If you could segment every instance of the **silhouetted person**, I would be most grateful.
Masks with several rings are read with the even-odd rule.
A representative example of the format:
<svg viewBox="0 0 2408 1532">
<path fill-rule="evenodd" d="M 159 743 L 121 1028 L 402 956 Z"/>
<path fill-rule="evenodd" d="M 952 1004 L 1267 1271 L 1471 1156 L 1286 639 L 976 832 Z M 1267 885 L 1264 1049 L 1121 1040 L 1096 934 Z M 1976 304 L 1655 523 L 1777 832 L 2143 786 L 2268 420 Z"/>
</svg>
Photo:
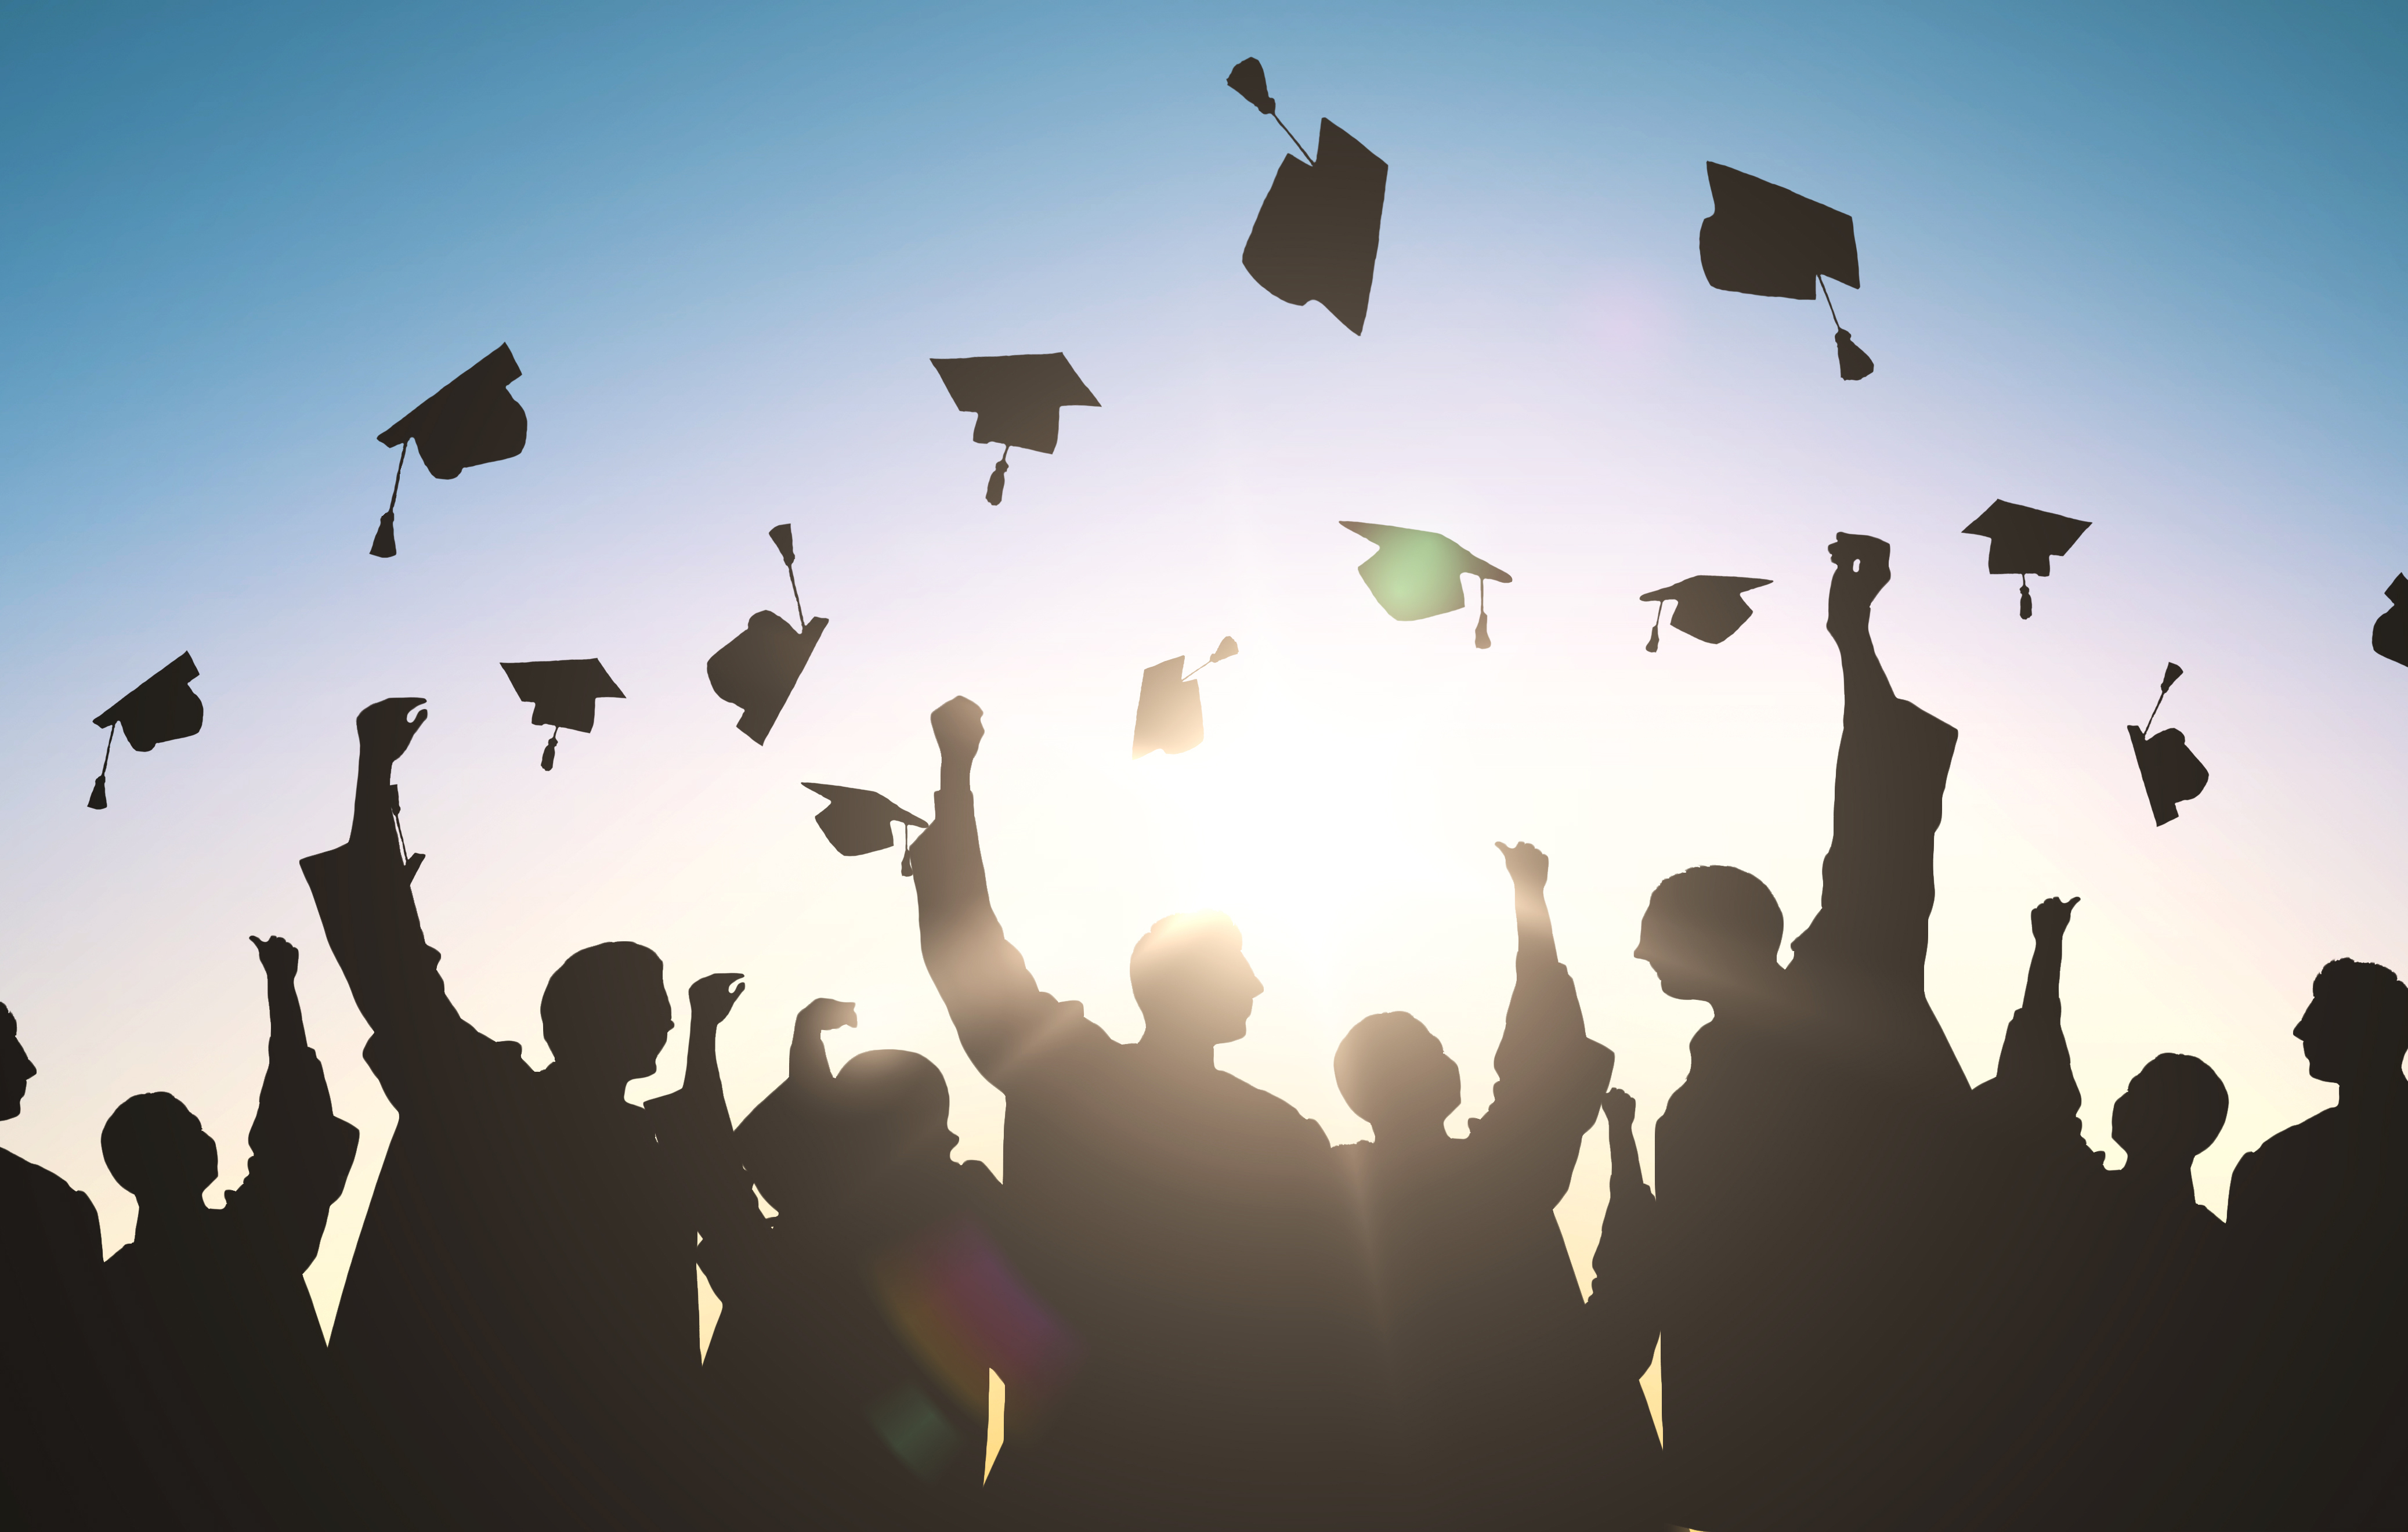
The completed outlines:
<svg viewBox="0 0 2408 1532">
<path fill-rule="evenodd" d="M 2235 1449 L 2248 1475 L 2243 1500 L 2252 1526 L 2320 1529 L 2408 1526 L 2408 1085 L 2401 1066 L 2408 1046 L 2408 989 L 2387 967 L 2342 958 L 2324 966 L 2298 1027 L 2312 1076 L 2339 1086 L 2339 1104 L 2270 1138 L 2235 1167 L 2229 1201 L 2230 1227 L 2246 1285 L 2240 1320 L 2245 1352 L 2244 1396 L 2256 1408 L 2251 1428 Z"/>
<path fill-rule="evenodd" d="M 958 697 L 934 713 L 943 768 L 933 826 L 913 846 L 924 956 L 972 1063 L 1006 1094 L 1005 1186 L 1031 1278 L 1081 1350 L 1066 1389 L 1036 1404 L 1008 1385 L 1006 1441 L 990 1483 L 1015 1519 L 1048 1527 L 1323 1526 L 1372 1515 L 1382 1486 L 1365 1462 L 1369 1359 L 1334 1161 L 1322 1130 L 1285 1103 L 1214 1067 L 1213 1050 L 1241 1038 L 1260 983 L 1245 960 L 1237 929 L 1218 914 L 1159 921 L 1131 954 L 1131 987 L 1146 1024 L 1140 1042 L 1117 1044 L 1072 1004 L 1039 993 L 989 904 L 968 775 L 982 731 L 977 706 Z"/>
<path fill-rule="evenodd" d="M 2050 898 L 2031 911 L 2034 947 L 2023 1005 L 2008 1026 L 1996 1076 L 1972 1093 L 1990 1205 L 1970 1320 L 1986 1340 L 1971 1367 L 1988 1395 L 1968 1417 L 1988 1452 L 1971 1496 L 1989 1526 L 2202 1527 L 2217 1525 L 2221 1510 L 2207 1486 L 2218 1475 L 2208 1444 L 2231 1320 L 2226 1228 L 2195 1199 L 2191 1164 L 2221 1132 L 2229 1098 L 2214 1069 L 2190 1055 L 2161 1053 L 2135 1076 L 2113 1110 L 2113 1135 L 2128 1162 L 2113 1172 L 2084 1139 L 2058 994 L 2064 936 L 2075 902 Z"/>
<path fill-rule="evenodd" d="M 788 1076 L 735 1131 L 745 1174 L 778 1211 L 707 1241 L 700 1260 L 724 1305 L 704 1370 L 720 1407 L 794 1498 L 809 1494 L 841 1524 L 902 1529 L 966 1526 L 979 1511 L 985 1460 L 989 1369 L 1010 1370 L 1009 1346 L 978 1322 L 1011 1296 L 996 1235 L 1002 1189 L 983 1165 L 953 1161 L 948 1090 L 937 1067 L 918 1054 L 886 1049 L 860 1053 L 831 1076 L 822 1033 L 856 1023 L 852 1004 L 820 998 L 796 1017 Z M 699 1028 L 689 1048 L 688 1095 L 716 1098 L 716 1073 L 697 1078 L 692 1062 L 711 1039 Z"/>
<path fill-rule="evenodd" d="M 1666 1456 L 1683 1525 L 1725 1532 L 1915 1522 L 1930 1456 L 1918 1437 L 1929 1413 L 1914 1369 L 1946 1294 L 1954 1246 L 1931 1215 L 1946 1179 L 1940 1161 L 1967 1092 L 1963 1074 L 1923 995 L 1922 973 L 1933 893 L 1931 853 L 1956 731 L 1894 694 L 1869 637 L 1870 605 L 1888 578 L 1886 544 L 1843 533 L 1834 544 L 1828 624 L 1841 653 L 1846 699 L 1821 910 L 1781 966 L 1782 910 L 1760 881 L 1733 867 L 1695 867 L 1663 882 L 1648 906 L 1636 955 L 1654 966 L 1666 995 L 1712 1004 L 1714 1017 L 1693 1037 L 1691 1071 L 1659 1120 L 1656 1172 L 1666 1265 L 1662 1376 Z"/>
<path fill-rule="evenodd" d="M 89 1198 L 48 1170 L 0 1149 L 0 1526 L 14 1528 L 123 1528 L 208 1525 L 207 1513 L 176 1516 L 153 1482 L 152 1445 L 121 1408 L 121 1390 L 128 1383 L 105 1296 L 98 1221 Z M 0 1121 L 19 1116 L 28 1082 L 37 1072 L 19 1038 L 16 1018 L 0 1005 Z"/>
<path fill-rule="evenodd" d="M 351 1520 L 347 1501 L 359 1489 L 317 1314 L 303 1276 L 316 1257 L 329 1208 L 343 1191 L 357 1147 L 358 1130 L 334 1114 L 321 1064 L 307 1040 L 294 982 L 299 952 L 280 937 L 255 944 L 269 985 L 269 1064 L 251 1129 L 250 1173 L 215 1210 L 202 1197 L 220 1174 L 217 1145 L 181 1101 L 163 1092 L 134 1096 L 116 1109 L 101 1136 L 110 1173 L 141 1205 L 136 1238 L 107 1261 L 107 1281 L 145 1382 L 229 1521 L 244 1526 L 324 1527 Z"/>
<path fill-rule="evenodd" d="M 1548 859 L 1534 847 L 1499 845 L 1512 880 L 1520 942 L 1516 983 L 1498 1052 L 1493 1104 L 1458 1140 L 1444 1126 L 1461 1102 L 1459 1069 L 1425 1025 L 1403 1011 L 1371 1016 L 1352 1028 L 1336 1053 L 1336 1078 L 1350 1107 L 1374 1128 L 1375 1139 L 1336 1151 L 1356 1204 L 1387 1384 L 1390 1444 L 1406 1515 L 1431 1526 L 1592 1527 L 1602 1524 L 1616 1487 L 1595 1473 L 1607 1395 L 1581 1352 L 1582 1293 L 1552 1210 L 1564 1195 L 1612 1072 L 1612 1052 L 1587 1038 L 1575 986 L 1557 956 L 1544 895 Z"/>
<path fill-rule="evenodd" d="M 1592 1261 L 1592 1281 L 1583 1318 L 1582 1353 L 1601 1401 L 1601 1424 L 1593 1445 L 1596 1473 L 1605 1488 L 1593 1526 L 1665 1527 L 1669 1514 L 1660 1439 L 1641 1383 L 1657 1350 L 1664 1303 L 1660 1222 L 1656 1201 L 1640 1163 L 1633 1129 L 1637 1104 L 1625 1091 L 1609 1088 L 1602 1100 L 1612 1162 L 1609 1203 Z"/>
<path fill-rule="evenodd" d="M 387 699 L 360 714 L 361 760 L 351 842 L 305 864 L 335 951 L 374 1035 L 364 1052 L 400 1115 L 348 1277 L 331 1343 L 336 1362 L 428 1501 L 408 1524 L 502 1527 L 649 1527 L 699 1519 L 700 1392 L 695 1244 L 704 1215 L 702 1198 L 625 1088 L 651 1072 L 673 1024 L 659 957 L 637 943 L 609 942 L 573 953 L 546 984 L 540 1012 L 554 1063 L 539 1071 L 462 1019 L 446 997 L 436 953 L 423 940 L 392 824 L 391 768 L 423 719 L 408 718 L 417 699 Z M 734 1003 L 733 975 L 715 975 L 693 987 L 694 1006 L 715 1018 Z"/>
</svg>

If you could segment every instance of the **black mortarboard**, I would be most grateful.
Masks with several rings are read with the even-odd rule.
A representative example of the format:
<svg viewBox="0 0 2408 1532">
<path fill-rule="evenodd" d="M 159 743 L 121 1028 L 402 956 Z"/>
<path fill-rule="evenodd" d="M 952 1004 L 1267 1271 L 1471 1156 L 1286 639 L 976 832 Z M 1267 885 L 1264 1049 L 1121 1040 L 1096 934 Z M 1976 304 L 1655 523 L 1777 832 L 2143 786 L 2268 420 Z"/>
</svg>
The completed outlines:
<svg viewBox="0 0 2408 1532">
<path fill-rule="evenodd" d="M 2375 620 L 2371 641 L 2376 653 L 2399 663 L 2408 666 L 2408 573 L 2397 576 L 2384 593 L 2394 605 Z"/>
<path fill-rule="evenodd" d="M 1824 277 L 1859 288 L 1858 262 L 1852 217 L 1784 188 L 1711 161 L 1706 166 L 1715 208 L 1699 225 L 1699 255 L 1709 284 L 1723 290 L 1811 301 Z M 1837 322 L 1835 306 L 1832 309 L 1842 378 L 1857 381 L 1873 371 L 1873 364 Z"/>
<path fill-rule="evenodd" d="M 1359 566 L 1359 574 L 1383 609 L 1398 621 L 1417 621 L 1460 609 L 1464 605 L 1459 580 L 1468 573 L 1481 579 L 1481 617 L 1475 630 L 1475 647 L 1489 648 L 1484 588 L 1487 580 L 1512 582 L 1512 576 L 1473 555 L 1449 537 L 1432 532 L 1342 520 L 1340 525 L 1377 544 L 1380 551 Z"/>
<path fill-rule="evenodd" d="M 517 456 L 524 448 L 527 427 L 526 413 L 507 387 L 523 374 L 506 343 L 468 368 L 378 437 L 382 445 L 402 448 L 392 496 L 370 549 L 372 556 L 394 557 L 394 519 L 401 470 L 411 439 L 418 443 L 422 462 L 432 477 L 450 480 L 466 467 Z"/>
<path fill-rule="evenodd" d="M 2183 673 L 2181 666 L 2169 663 L 2161 681 L 2158 703 L 2144 725 L 2127 727 L 2156 823 L 2160 826 L 2178 816 L 2177 804 L 2199 797 L 2209 779 L 2209 773 L 2189 748 L 2181 730 L 2171 728 L 2152 736 L 2146 733 L 2171 687 Z"/>
<path fill-rule="evenodd" d="M 1641 595 L 1641 601 L 1657 603 L 1657 626 L 1662 621 L 1662 603 L 1669 601 L 1675 604 L 1671 623 L 1676 629 L 1707 643 L 1720 644 L 1754 615 L 1742 593 L 1771 583 L 1769 580 L 1750 577 L 1698 576 Z M 1657 627 L 1652 625 L 1646 651 L 1656 652 L 1659 646 Z"/>
<path fill-rule="evenodd" d="M 1325 117 L 1321 122 L 1318 156 L 1285 156 L 1262 204 L 1241 258 L 1246 270 L 1270 294 L 1294 306 L 1317 300 L 1354 333 L 1362 334 L 1374 274 L 1388 165 Z M 1303 146 L 1278 117 L 1259 61 L 1249 57 L 1232 70 L 1226 83 L 1264 114 L 1273 116 L 1302 155 Z"/>
<path fill-rule="evenodd" d="M 829 800 L 827 805 L 814 819 L 832 846 L 845 856 L 857 856 L 887 849 L 895 844 L 894 823 L 926 829 L 928 823 L 904 809 L 878 792 L 807 781 L 803 785 Z M 908 838 L 901 870 L 908 877 L 911 869 Z"/>
<path fill-rule="evenodd" d="M 1203 742 L 1204 733 L 1199 682 L 1183 673 L 1184 654 L 1147 668 L 1143 674 L 1132 744 L 1133 760 L 1158 750 L 1167 754 L 1182 753 Z M 1201 669 L 1235 655 L 1239 651 L 1234 637 L 1225 637 Z"/>
<path fill-rule="evenodd" d="M 1006 450 L 990 475 L 985 495 L 989 505 L 1000 505 L 1011 446 L 1052 454 L 1058 439 L 1060 408 L 1069 406 L 1099 407 L 1099 403 L 1060 352 L 948 359 L 931 359 L 958 410 L 976 413 L 972 441 L 1002 443 Z"/>
<path fill-rule="evenodd" d="M 1963 533 L 1990 538 L 1988 567 L 1989 573 L 2048 576 L 2052 555 L 2063 555 L 2092 523 L 2001 500 L 1995 500 Z M 2027 578 L 2021 588 L 2020 614 L 2025 620 L 2032 616 L 2032 604 Z"/>
<path fill-rule="evenodd" d="M 624 694 L 595 658 L 542 662 L 503 662 L 502 666 L 521 700 L 534 704 L 531 722 L 538 726 L 551 725 L 554 732 L 542 752 L 540 764 L 544 771 L 552 769 L 559 729 L 592 732 L 596 700 L 603 697 L 623 698 Z"/>
<path fill-rule="evenodd" d="M 187 651 L 93 719 L 93 723 L 111 731 L 104 752 L 104 765 L 88 800 L 88 809 L 104 809 L 108 807 L 105 786 L 108 759 L 121 728 L 131 748 L 146 753 L 158 743 L 187 737 L 199 733 L 204 720 L 204 705 L 189 684 L 197 678 L 197 666 Z"/>
<path fill-rule="evenodd" d="M 768 532 L 785 563 L 801 629 L 787 625 L 779 614 L 766 609 L 754 612 L 745 631 L 710 656 L 706 671 L 715 694 L 743 709 L 737 727 L 758 744 L 765 742 L 827 624 L 828 618 L 805 619 L 793 572 L 795 555 L 790 524 L 781 523 Z"/>
</svg>

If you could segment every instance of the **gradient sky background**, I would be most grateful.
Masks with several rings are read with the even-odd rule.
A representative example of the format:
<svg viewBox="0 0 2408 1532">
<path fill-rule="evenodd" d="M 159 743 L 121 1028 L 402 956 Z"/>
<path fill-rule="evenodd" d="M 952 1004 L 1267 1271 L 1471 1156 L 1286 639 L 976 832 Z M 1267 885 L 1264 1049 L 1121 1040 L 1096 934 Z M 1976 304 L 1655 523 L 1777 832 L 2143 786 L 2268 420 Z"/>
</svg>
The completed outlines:
<svg viewBox="0 0 2408 1532">
<path fill-rule="evenodd" d="M 2398 962 L 2408 678 L 2366 641 L 2401 566 L 2402 14 L 2398 7 L 1716 6 L 639 7 L 576 6 L 10 7 L 0 18 L 0 278 L 8 317 L 0 396 L 0 988 L 42 1073 L 0 1140 L 93 1194 L 112 1249 L 135 1227 L 96 1138 L 124 1095 L 167 1088 L 202 1114 L 236 1181 L 266 1035 L 251 933 L 295 939 L 311 1033 L 366 1145 L 311 1281 L 328 1318 L 392 1122 L 294 863 L 346 833 L 354 711 L 383 694 L 426 695 L 433 718 L 399 770 L 422 904 L 464 1012 L 542 1061 L 536 999 L 570 950 L 631 938 L 663 952 L 675 988 L 715 968 L 751 976 L 724 1046 L 739 1112 L 775 1082 L 794 1010 L 818 994 L 860 1003 L 859 1046 L 921 1049 L 947 1070 L 965 1155 L 998 1159 L 1001 1101 L 963 1059 L 919 961 L 910 893 L 890 855 L 844 861 L 819 837 L 804 779 L 876 787 L 925 813 L 937 769 L 924 716 L 958 692 L 988 709 L 981 799 L 1000 915 L 1042 982 L 1131 1038 L 1125 952 L 1158 915 L 1209 906 L 1236 917 L 1268 991 L 1224 1065 L 1354 1139 L 1328 1060 L 1354 1020 L 1408 1008 L 1448 1042 L 1479 1110 L 1512 976 L 1512 918 L 1496 838 L 1546 848 L 1565 954 L 1647 1121 L 1680 1081 L 1700 1009 L 1664 998 L 1629 952 L 1649 889 L 1684 866 L 1727 861 L 1766 878 L 1800 930 L 1817 903 L 1840 681 L 1819 619 L 1833 531 L 1877 533 L 1897 549 L 1874 629 L 1899 692 L 1963 730 L 1942 837 L 1929 990 L 1971 1077 L 1989 1076 L 2042 895 L 2081 895 L 2066 975 L 2069 1031 L 2095 1146 L 2122 1081 L 2162 1050 L 2207 1058 L 2233 1096 L 2198 1189 L 2218 1210 L 2238 1154 L 2331 1101 L 2287 1035 L 2325 959 Z M 1367 334 L 1263 294 L 1237 257 L 1286 141 L 1221 82 L 1251 52 L 1301 136 L 1328 114 L 1393 166 Z M 1821 308 L 1710 290 L 1695 257 L 1713 157 L 1852 212 L 1866 281 L 1840 311 L 1880 371 L 1842 385 Z M 406 472 L 394 562 L 365 555 L 394 467 L 374 434 L 500 341 L 523 363 L 527 451 L 445 484 Z M 989 463 L 925 359 L 1063 349 L 1104 404 L 1067 412 L 1057 455 L 1020 454 L 999 511 L 979 498 Z M 1341 517 L 1442 529 L 1518 577 L 1489 591 L 1495 648 L 1472 649 L 1469 613 L 1403 626 L 1373 605 Z M 755 608 L 789 605 L 767 526 L 795 523 L 804 604 L 832 626 L 766 748 L 739 736 L 702 667 Z M 81 807 L 104 741 L 89 718 L 187 648 L 208 711 L 201 736 L 115 760 L 106 814 Z M 1963 525 L 1998 496 L 2096 522 L 2025 622 Z M 625 689 L 551 772 L 496 661 L 593 655 Z M 1209 742 L 1185 757 L 1125 757 L 1140 671 L 1231 633 L 1245 651 L 1204 678 Z M 2153 828 L 2126 740 L 2170 658 L 2189 669 L 2165 707 L 2214 774 L 2176 823 Z M 1768 576 L 1753 623 L 1718 649 L 1670 633 L 1651 657 L 1639 591 L 1699 572 Z M 1559 1215 L 1584 1267 L 1607 1180 L 1601 1130 Z"/>
</svg>

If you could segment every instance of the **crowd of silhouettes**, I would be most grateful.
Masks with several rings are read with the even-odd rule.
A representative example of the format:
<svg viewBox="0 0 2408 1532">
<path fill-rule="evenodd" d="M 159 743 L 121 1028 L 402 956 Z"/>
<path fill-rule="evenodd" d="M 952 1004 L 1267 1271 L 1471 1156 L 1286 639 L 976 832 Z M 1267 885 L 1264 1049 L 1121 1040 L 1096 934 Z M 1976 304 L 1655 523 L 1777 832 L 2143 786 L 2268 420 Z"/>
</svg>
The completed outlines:
<svg viewBox="0 0 2408 1532">
<path fill-rule="evenodd" d="M 1455 1136 L 1463 1071 L 1436 1033 L 1404 1010 L 1365 1017 L 1336 1051 L 1335 1081 L 1372 1138 L 1340 1147 L 1291 1105 L 1218 1068 L 1265 989 L 1225 916 L 1173 914 L 1142 935 L 1128 964 L 1142 1035 L 1125 1043 L 1039 986 L 994 913 L 970 780 L 984 724 L 965 697 L 936 709 L 936 817 L 911 852 L 923 957 L 971 1064 L 1005 1095 L 1003 1177 L 955 1158 L 945 1077 L 920 1054 L 871 1048 L 832 1071 L 825 1036 L 859 1023 L 850 1003 L 816 999 L 796 1018 L 787 1078 L 737 1123 L 721 1082 L 716 1038 L 745 989 L 735 972 L 695 981 L 681 1088 L 631 1106 L 675 1025 L 662 960 L 633 941 L 570 953 L 542 993 L 543 1069 L 452 1008 L 394 825 L 394 768 L 427 715 L 412 697 L 364 709 L 350 838 L 302 864 L 326 943 L 369 1030 L 364 1054 L 398 1115 L 326 1339 L 304 1281 L 357 1151 L 304 1029 L 294 943 L 254 938 L 267 985 L 267 1057 L 246 1179 L 212 1209 L 218 1145 L 173 1095 L 127 1099 L 99 1136 L 108 1170 L 140 1203 L 135 1238 L 105 1260 L 93 1204 L 53 1174 L 0 1150 L 1 1526 L 37 1528 L 2225 1528 L 2240 1532 L 2408 1525 L 2408 989 L 2388 968 L 2342 958 L 2319 972 L 2296 1036 L 2339 1103 L 2241 1159 L 2224 1222 L 2197 1203 L 2191 1167 L 2225 1125 L 2226 1088 L 2200 1058 L 2160 1054 L 2113 1107 L 2119 1170 L 2086 1142 L 2058 979 L 2078 898 L 2037 905 L 2028 981 L 1990 1079 L 1971 1085 L 1924 995 L 1934 849 L 1957 732 L 1893 691 L 1870 634 L 1888 547 L 1841 535 L 1828 606 L 1845 695 L 1820 909 L 1781 959 L 1784 913 L 1762 881 L 1732 866 L 1689 867 L 1655 889 L 1634 949 L 1669 995 L 1712 1008 L 1656 1127 L 1656 1186 L 1641 1173 L 1635 1116 L 1557 950 L 1541 850 L 1498 842 L 1520 942 L 1487 1110 Z M 1601 1116 L 1612 1180 L 1585 1294 L 1554 1215 Z M 17 1116 L 36 1069 L 1 1008 L 0 1118 Z M 706 1354 L 698 1347 L 697 1266 L 724 1307 Z M 1000 1450 L 989 1466 L 991 1375 L 1004 1382 Z M 1641 1381 L 1661 1355 L 1661 1434 Z"/>
</svg>

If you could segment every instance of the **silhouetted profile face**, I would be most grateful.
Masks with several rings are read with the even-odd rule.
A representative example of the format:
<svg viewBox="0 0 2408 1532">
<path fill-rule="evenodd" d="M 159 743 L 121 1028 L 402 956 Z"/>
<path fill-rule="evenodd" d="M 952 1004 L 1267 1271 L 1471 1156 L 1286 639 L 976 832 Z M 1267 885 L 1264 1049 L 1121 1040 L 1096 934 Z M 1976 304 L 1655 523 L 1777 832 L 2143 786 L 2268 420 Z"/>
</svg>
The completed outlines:
<svg viewBox="0 0 2408 1532">
<path fill-rule="evenodd" d="M 1369 1016 L 1352 1028 L 1336 1052 L 1335 1071 L 1339 1086 L 1351 1110 L 1380 1132 L 1390 1133 L 1441 1124 L 1461 1103 L 1460 1070 L 1428 1029 L 1410 1013 L 1395 1012 Z"/>
<path fill-rule="evenodd" d="M 217 1145 L 199 1122 L 179 1100 L 167 1093 L 151 1093 L 130 1097 L 113 1112 L 102 1133 L 103 1156 L 115 1181 L 143 1203 L 195 1201 L 219 1176 Z"/>
<path fill-rule="evenodd" d="M 2214 1142 L 2225 1124 L 2229 1097 L 2218 1076 L 2202 1061 L 2188 1055 L 2164 1053 L 2150 1062 L 2131 1081 L 2113 1110 L 2113 1138 L 2127 1152 L 2131 1164 L 2187 1163 Z"/>
<path fill-rule="evenodd" d="M 658 1055 L 672 1028 L 670 1002 L 664 986 L 662 960 L 649 949 L 632 942 L 609 942 L 581 950 L 564 963 L 548 982 L 540 1006 L 544 1036 L 557 1061 L 577 1074 L 624 1082 L 653 1074 Z"/>
<path fill-rule="evenodd" d="M 1243 955 L 1240 933 L 1226 917 L 1212 911 L 1171 916 L 1156 923 L 1134 949 L 1129 964 L 1132 992 L 1146 1020 L 1148 1031 L 1216 1045 L 1244 1038 L 1254 1000 L 1264 988 Z"/>
<path fill-rule="evenodd" d="M 2340 958 L 2325 966 L 2315 981 L 2313 1001 L 2293 1031 L 2303 1046 L 2312 1078 L 2331 1082 L 2398 1081 L 2403 1053 L 2408 1053 L 2408 989 L 2388 967 Z"/>
<path fill-rule="evenodd" d="M 848 1136 L 866 1156 L 862 1170 L 870 1175 L 903 1167 L 925 1167 L 949 1163 L 958 1138 L 949 1130 L 950 1093 L 940 1069 L 924 1056 L 903 1050 L 876 1050 L 860 1053 L 847 1063 L 836 1078 L 836 1108 L 852 1131 Z"/>
<path fill-rule="evenodd" d="M 16 1019 L 4 1005 L 0 1005 L 0 1120 L 12 1119 L 20 1114 L 27 1084 L 36 1070 L 19 1039 Z"/>
<path fill-rule="evenodd" d="M 1693 867 L 1663 881 L 1652 895 L 1634 955 L 1654 966 L 1664 993 L 1674 998 L 1713 1001 L 1746 995 L 1777 967 L 1784 920 L 1775 898 L 1761 881 L 1742 870 L 1726 866 Z"/>
</svg>

